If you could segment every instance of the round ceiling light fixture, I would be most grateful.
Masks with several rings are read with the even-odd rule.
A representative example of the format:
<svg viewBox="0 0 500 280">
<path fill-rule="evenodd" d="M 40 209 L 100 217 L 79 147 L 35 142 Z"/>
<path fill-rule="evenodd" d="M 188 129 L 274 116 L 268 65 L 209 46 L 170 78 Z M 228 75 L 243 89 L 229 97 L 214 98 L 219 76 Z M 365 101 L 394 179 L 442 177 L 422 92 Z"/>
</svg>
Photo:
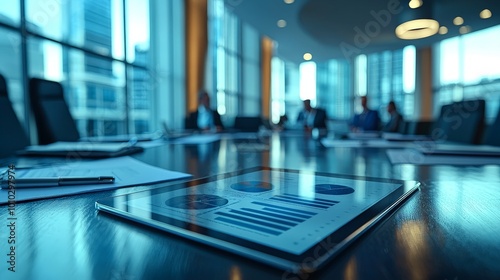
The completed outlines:
<svg viewBox="0 0 500 280">
<path fill-rule="evenodd" d="M 462 17 L 458 16 L 453 19 L 453 24 L 458 26 L 463 24 L 464 23 L 464 19 Z"/>
<path fill-rule="evenodd" d="M 437 20 L 433 19 L 433 13 L 432 2 L 428 1 L 425 2 L 421 1 L 411 0 L 409 7 L 404 7 L 403 11 L 398 16 L 398 22 L 400 23 L 395 30 L 395 34 L 399 39 L 409 40 L 425 38 L 433 35 L 437 33 L 440 25 Z"/>
<path fill-rule="evenodd" d="M 492 15 L 491 11 L 489 9 L 485 9 L 481 11 L 480 14 L 480 18 L 483 19 L 487 19 L 491 17 Z"/>
<path fill-rule="evenodd" d="M 303 59 L 307 61 L 310 61 L 312 58 L 312 54 L 310 53 L 306 53 L 303 55 Z"/>
<path fill-rule="evenodd" d="M 422 0 L 411 0 L 409 3 L 409 7 L 413 9 L 419 8 L 419 7 L 423 5 L 423 4 Z"/>
<path fill-rule="evenodd" d="M 443 35 L 448 33 L 448 28 L 446 26 L 442 26 L 440 27 L 439 28 L 439 34 Z"/>
<path fill-rule="evenodd" d="M 439 24 L 436 20 L 432 19 L 413 19 L 415 20 L 408 21 L 401 24 L 396 28 L 395 33 L 397 37 L 403 39 L 408 40 L 424 38 L 431 36 L 437 33 L 439 28 Z"/>
</svg>

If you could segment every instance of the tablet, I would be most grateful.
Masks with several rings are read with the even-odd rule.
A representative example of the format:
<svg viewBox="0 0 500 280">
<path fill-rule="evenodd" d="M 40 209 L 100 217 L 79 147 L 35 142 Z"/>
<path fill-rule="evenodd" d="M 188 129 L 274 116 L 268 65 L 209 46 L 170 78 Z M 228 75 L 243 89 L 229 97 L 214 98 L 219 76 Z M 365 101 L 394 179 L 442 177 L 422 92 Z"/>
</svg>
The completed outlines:
<svg viewBox="0 0 500 280">
<path fill-rule="evenodd" d="M 419 182 L 347 176 L 308 171 L 256 167 L 235 172 L 208 177 L 145 191 L 107 198 L 96 202 L 97 209 L 149 226 L 249 258 L 282 269 L 296 273 L 313 272 L 333 258 L 343 249 L 368 229 L 390 213 L 413 193 L 418 190 Z"/>
</svg>

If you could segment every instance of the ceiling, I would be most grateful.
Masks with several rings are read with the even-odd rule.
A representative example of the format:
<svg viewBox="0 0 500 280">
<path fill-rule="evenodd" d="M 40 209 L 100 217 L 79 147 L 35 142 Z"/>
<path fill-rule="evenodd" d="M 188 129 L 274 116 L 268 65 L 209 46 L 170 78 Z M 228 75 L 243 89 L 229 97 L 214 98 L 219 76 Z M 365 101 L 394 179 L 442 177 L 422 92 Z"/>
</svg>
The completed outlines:
<svg viewBox="0 0 500 280">
<path fill-rule="evenodd" d="M 433 18 L 448 29 L 448 33 L 443 35 L 437 34 L 427 38 L 415 40 L 403 40 L 396 37 L 394 31 L 400 22 L 400 18 L 407 13 L 409 0 L 296 0 L 291 4 L 287 4 L 282 0 L 225 0 L 226 6 L 243 21 L 248 23 L 265 35 L 276 41 L 275 54 L 280 57 L 290 62 L 299 63 L 304 61 L 303 54 L 307 52 L 312 53 L 314 61 L 322 61 L 334 58 L 352 58 L 361 53 L 369 53 L 401 48 L 407 45 L 427 46 L 443 39 L 460 35 L 459 28 L 452 23 L 455 16 L 461 16 L 464 20 L 463 26 L 467 26 L 472 32 L 500 24 L 500 0 L 423 0 L 425 6 L 431 9 Z M 492 13 L 492 17 L 488 19 L 481 19 L 478 14 L 487 7 Z M 285 20 L 287 25 L 283 28 L 278 27 L 277 22 L 281 19 Z"/>
</svg>

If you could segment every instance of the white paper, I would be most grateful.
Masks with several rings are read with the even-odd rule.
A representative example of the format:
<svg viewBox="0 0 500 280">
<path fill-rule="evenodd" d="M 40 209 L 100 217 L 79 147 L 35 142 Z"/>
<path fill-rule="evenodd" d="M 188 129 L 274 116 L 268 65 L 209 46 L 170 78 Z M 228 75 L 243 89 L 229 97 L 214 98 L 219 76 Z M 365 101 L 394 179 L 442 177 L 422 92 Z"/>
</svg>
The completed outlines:
<svg viewBox="0 0 500 280">
<path fill-rule="evenodd" d="M 377 132 L 350 132 L 349 134 L 348 132 L 348 137 L 351 139 L 357 140 L 368 139 L 380 139 L 380 134 Z"/>
<path fill-rule="evenodd" d="M 221 134 L 221 137 L 224 139 L 229 139 L 238 140 L 242 139 L 244 140 L 246 139 L 251 140 L 258 139 L 259 133 L 257 132 L 238 132 L 234 133 L 225 133 Z"/>
<path fill-rule="evenodd" d="M 325 139 L 321 139 L 321 143 L 326 147 L 331 148 L 336 147 L 340 147 L 344 148 L 345 147 L 349 148 L 354 147 L 363 147 L 362 141 L 358 140 L 345 140 L 335 139 L 323 138 Z"/>
<path fill-rule="evenodd" d="M 381 148 L 408 148 L 413 147 L 416 145 L 411 142 L 407 142 L 389 141 L 382 139 L 377 139 L 355 140 L 351 140 L 349 139 L 345 140 L 325 138 L 320 141 L 326 147 L 347 147 L 349 148 L 354 147 L 354 148 L 358 147 Z"/>
<path fill-rule="evenodd" d="M 155 139 L 157 140 L 147 141 L 141 141 L 136 143 L 135 146 L 137 146 L 141 147 L 145 149 L 154 147 L 166 145 L 167 143 L 165 140 L 161 139 Z"/>
<path fill-rule="evenodd" d="M 15 178 L 22 178 L 50 177 L 67 176 L 114 176 L 115 180 L 114 184 L 105 184 L 83 185 L 40 188 L 15 188 L 16 194 L 15 201 L 18 202 L 28 200 L 63 196 L 89 192 L 101 191 L 118 188 L 145 184 L 149 184 L 183 178 L 187 178 L 191 176 L 190 174 L 167 170 L 152 166 L 130 157 L 119 157 L 107 159 L 88 161 L 79 161 L 61 165 L 55 165 L 51 167 L 15 170 Z M 0 189 L 0 204 L 6 204 L 8 201 L 8 189 Z"/>
<path fill-rule="evenodd" d="M 221 136 L 218 134 L 196 134 L 192 135 L 173 140 L 169 143 L 176 144 L 202 144 L 211 143 L 220 140 Z"/>
<path fill-rule="evenodd" d="M 127 143 L 120 143 L 122 142 L 114 143 L 92 142 L 57 142 L 50 144 L 46 145 L 42 145 L 30 146 L 26 147 L 26 151 L 54 152 L 58 152 L 75 151 L 79 151 L 83 152 L 88 151 L 113 152 L 117 152 L 124 148 L 128 147 L 130 145 Z"/>
<path fill-rule="evenodd" d="M 496 165 L 500 164 L 500 157 L 491 157 L 469 156 L 452 156 L 430 155 L 425 155 L 416 150 L 412 149 L 391 149 L 386 151 L 387 154 L 392 164 L 403 164 L 426 165 L 489 165 L 491 164 Z"/>
<path fill-rule="evenodd" d="M 382 133 L 382 138 L 387 140 L 400 141 L 430 141 L 430 137 L 423 135 L 409 135 L 398 133 Z"/>
</svg>

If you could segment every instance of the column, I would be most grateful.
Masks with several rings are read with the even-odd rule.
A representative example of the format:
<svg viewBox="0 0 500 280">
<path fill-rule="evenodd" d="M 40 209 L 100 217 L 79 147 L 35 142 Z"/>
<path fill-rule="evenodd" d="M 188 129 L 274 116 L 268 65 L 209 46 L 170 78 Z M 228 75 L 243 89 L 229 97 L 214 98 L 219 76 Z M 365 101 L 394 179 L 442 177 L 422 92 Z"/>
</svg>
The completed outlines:
<svg viewBox="0 0 500 280">
<path fill-rule="evenodd" d="M 205 62 L 207 51 L 208 38 L 207 31 L 208 20 L 207 11 L 207 0 L 185 0 L 185 18 L 186 22 L 185 26 L 186 30 L 186 99 L 186 108 L 187 112 L 195 111 L 197 107 L 197 99 L 198 91 L 204 87 L 204 80 Z"/>
</svg>

